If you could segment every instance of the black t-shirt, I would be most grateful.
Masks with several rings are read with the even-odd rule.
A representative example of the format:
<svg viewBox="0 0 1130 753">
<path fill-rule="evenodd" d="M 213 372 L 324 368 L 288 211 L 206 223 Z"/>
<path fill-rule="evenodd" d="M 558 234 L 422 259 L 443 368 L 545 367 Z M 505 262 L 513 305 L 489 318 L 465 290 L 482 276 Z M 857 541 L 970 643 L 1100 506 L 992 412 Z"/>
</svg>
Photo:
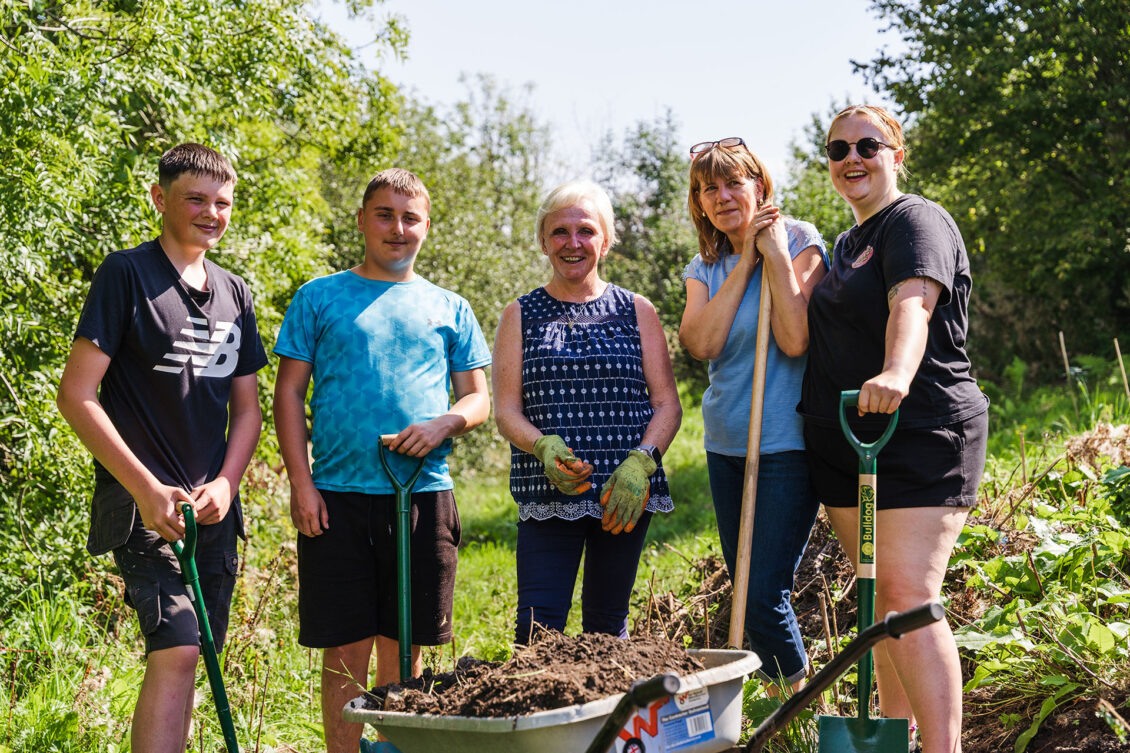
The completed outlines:
<svg viewBox="0 0 1130 753">
<path fill-rule="evenodd" d="M 809 354 L 799 410 L 811 422 L 823 424 L 838 422 L 840 393 L 844 390 L 855 390 L 882 371 L 885 355 L 885 336 L 889 312 L 887 293 L 894 284 L 915 276 L 936 280 L 943 288 L 929 324 L 925 353 L 900 409 L 900 428 L 939 426 L 964 420 L 987 410 L 987 400 L 970 374 L 971 365 L 965 349 L 971 281 L 967 251 L 954 221 L 944 209 L 920 196 L 902 195 L 877 214 L 840 235 L 835 245 L 831 270 L 814 289 L 808 309 L 810 335 Z M 853 425 L 886 425 L 888 416 L 868 416 L 858 422 L 851 413 Z"/>
<path fill-rule="evenodd" d="M 254 373 L 268 362 L 257 328 L 250 290 L 243 280 L 205 259 L 208 291 L 199 291 L 187 286 L 156 240 L 134 248 L 109 254 L 97 270 L 75 334 L 92 341 L 112 359 L 100 386 L 99 400 L 129 448 L 160 481 L 188 490 L 216 478 L 225 457 L 230 392 L 233 378 Z M 96 461 L 96 481 L 99 488 L 115 480 Z"/>
</svg>

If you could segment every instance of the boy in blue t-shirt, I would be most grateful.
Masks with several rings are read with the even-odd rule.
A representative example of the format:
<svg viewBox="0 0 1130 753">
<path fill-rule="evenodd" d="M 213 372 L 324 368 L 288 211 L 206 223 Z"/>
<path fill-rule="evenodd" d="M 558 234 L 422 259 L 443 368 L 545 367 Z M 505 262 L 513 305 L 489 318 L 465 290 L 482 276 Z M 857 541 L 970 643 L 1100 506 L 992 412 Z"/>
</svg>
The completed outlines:
<svg viewBox="0 0 1130 753">
<path fill-rule="evenodd" d="M 412 458 L 427 458 L 412 497 L 412 672 L 421 674 L 420 645 L 440 645 L 452 639 L 452 605 L 460 525 L 446 460 L 452 437 L 466 433 L 486 420 L 490 409 L 485 370 L 491 355 L 475 316 L 465 299 L 426 281 L 414 272 L 414 262 L 429 229 L 430 197 L 419 177 L 396 167 L 378 173 L 367 186 L 357 220 L 366 247 L 363 261 L 353 268 L 308 282 L 298 290 L 285 316 L 274 351 L 280 358 L 274 406 L 276 428 L 291 487 L 291 518 L 298 531 L 300 645 L 323 649 L 322 712 L 328 753 L 356 753 L 363 725 L 343 722 L 340 710 L 365 687 L 374 643 L 377 651 L 376 685 L 399 681 L 394 488 L 379 462 L 378 445 L 382 434 L 395 434 L 389 449 Z M 305 398 L 312 377 L 312 466 L 307 450 Z M 403 479 L 416 461 L 394 456 L 389 461 Z"/>
</svg>

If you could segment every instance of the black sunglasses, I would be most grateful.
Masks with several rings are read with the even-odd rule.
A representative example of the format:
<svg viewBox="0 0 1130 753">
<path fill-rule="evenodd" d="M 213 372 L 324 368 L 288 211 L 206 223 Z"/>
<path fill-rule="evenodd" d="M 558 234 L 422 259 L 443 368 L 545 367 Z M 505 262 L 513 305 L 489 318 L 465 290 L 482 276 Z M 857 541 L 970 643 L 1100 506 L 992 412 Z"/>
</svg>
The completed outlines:
<svg viewBox="0 0 1130 753">
<path fill-rule="evenodd" d="M 739 137 L 730 137 L 715 141 L 706 141 L 697 143 L 690 147 L 690 155 L 697 155 L 709 151 L 715 147 L 732 148 L 745 145 L 743 139 Z"/>
<path fill-rule="evenodd" d="M 872 137 L 866 137 L 855 142 L 848 142 L 844 140 L 834 140 L 825 144 L 825 150 L 829 159 L 833 161 L 843 161 L 849 154 L 852 146 L 856 146 L 856 152 L 861 158 L 868 159 L 875 157 L 882 146 L 893 150 L 895 148 Z"/>
</svg>

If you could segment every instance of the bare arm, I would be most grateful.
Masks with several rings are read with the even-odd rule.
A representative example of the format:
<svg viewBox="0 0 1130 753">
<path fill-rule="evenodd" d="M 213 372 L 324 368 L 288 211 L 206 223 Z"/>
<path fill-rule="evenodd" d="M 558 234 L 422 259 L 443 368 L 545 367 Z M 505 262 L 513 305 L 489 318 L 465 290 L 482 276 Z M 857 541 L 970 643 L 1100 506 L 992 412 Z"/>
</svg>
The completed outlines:
<svg viewBox="0 0 1130 753">
<path fill-rule="evenodd" d="M 789 256 L 787 231 L 782 218 L 758 234 L 757 244 L 766 261 L 766 272 L 772 299 L 771 317 L 772 333 L 779 348 L 791 358 L 805 354 L 808 346 L 807 306 L 813 288 L 826 273 L 819 247 L 811 246 L 803 250 L 793 259 Z"/>
<path fill-rule="evenodd" d="M 130 494 L 136 502 L 144 525 L 169 542 L 183 538 L 184 530 L 177 509 L 180 503 L 193 501 L 185 490 L 164 484 L 144 465 L 127 445 L 97 399 L 99 386 L 112 360 L 90 340 L 80 337 L 75 340 L 63 371 L 56 402 L 62 415 L 95 458 Z"/>
<path fill-rule="evenodd" d="M 224 462 L 216 478 L 194 489 L 191 494 L 197 502 L 196 511 L 197 521 L 202 524 L 212 524 L 220 522 L 229 512 L 231 504 L 258 442 L 262 427 L 262 414 L 259 402 L 257 380 L 255 373 L 233 378 L 229 403 L 229 427 Z"/>
<path fill-rule="evenodd" d="M 490 415 L 490 402 L 485 369 L 478 368 L 467 371 L 451 372 L 452 387 L 456 400 L 447 413 L 430 420 L 410 425 L 398 433 L 388 446 L 394 451 L 416 457 L 423 457 L 440 445 L 445 439 L 467 433 L 484 422 Z"/>
<path fill-rule="evenodd" d="M 276 431 L 291 490 L 290 508 L 292 521 L 298 531 L 307 536 L 320 535 L 329 525 L 328 513 L 321 495 L 313 485 L 308 450 L 308 433 L 305 412 L 305 400 L 312 372 L 312 363 L 283 356 L 280 360 L 274 394 L 274 415 Z"/>
<path fill-rule="evenodd" d="M 644 297 L 635 295 L 635 306 L 640 334 L 644 374 L 653 411 L 653 415 L 641 438 L 641 443 L 655 445 L 663 452 L 668 449 L 681 424 L 682 411 L 665 336 L 654 306 Z"/>
<path fill-rule="evenodd" d="M 886 328 L 884 370 L 863 384 L 860 389 L 858 408 L 861 415 L 868 412 L 893 413 L 905 398 L 925 352 L 929 322 L 942 290 L 941 283 L 925 277 L 914 277 L 896 283 L 888 292 L 889 315 Z"/>
<path fill-rule="evenodd" d="M 534 426 L 523 413 L 522 380 L 521 308 L 515 300 L 504 309 L 496 335 L 492 363 L 492 389 L 495 406 L 495 419 L 498 430 L 504 438 L 523 451 L 532 453 L 534 444 L 543 434 Z"/>
</svg>

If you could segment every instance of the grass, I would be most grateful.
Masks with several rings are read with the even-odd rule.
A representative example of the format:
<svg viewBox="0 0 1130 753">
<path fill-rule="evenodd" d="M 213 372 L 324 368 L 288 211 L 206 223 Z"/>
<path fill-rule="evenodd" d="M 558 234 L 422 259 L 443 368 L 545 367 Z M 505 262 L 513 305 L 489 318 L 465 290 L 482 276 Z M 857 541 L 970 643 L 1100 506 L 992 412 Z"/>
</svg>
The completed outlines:
<svg viewBox="0 0 1130 753">
<path fill-rule="evenodd" d="M 0 623 L 0 664 L 8 703 L 0 715 L 0 753 L 59 751 L 127 751 L 129 719 L 143 672 L 135 617 L 124 604 L 108 556 L 89 561 L 83 580 L 64 590 L 43 584 L 59 582 L 52 574 L 25 577 L 26 591 Z M 1129 494 L 1125 480 L 1048 474 L 1036 481 L 1063 450 L 1063 430 L 1086 428 L 1099 419 L 1127 421 L 1127 400 L 1103 378 L 1093 377 L 1091 391 L 1080 390 L 1077 413 L 1064 390 L 1039 389 L 1014 400 L 998 390 L 993 403 L 993 451 L 983 491 L 987 503 L 1005 499 L 1026 480 L 1039 486 L 1038 493 L 1014 511 L 1020 524 L 1043 534 L 1054 546 L 1036 552 L 1032 563 L 1045 594 L 1055 594 L 1065 610 L 1058 634 L 1046 639 L 1040 672 L 1066 662 L 1057 641 L 1074 651 L 1096 650 L 1095 659 L 1123 661 L 1117 640 L 1114 648 L 1089 614 L 1104 618 L 1125 613 L 1126 556 L 1093 547 L 1073 548 L 1070 532 L 1081 524 L 1055 511 L 1089 495 L 1124 507 Z M 232 625 L 222 665 L 242 750 L 321 751 L 319 697 L 320 653 L 297 646 L 296 559 L 284 480 L 263 464 L 253 469 L 243 490 L 249 537 L 242 551 L 243 569 L 233 603 Z M 499 660 L 509 654 L 516 598 L 514 562 L 516 512 L 505 477 L 480 474 L 458 481 L 457 493 L 464 532 L 456 588 L 454 645 L 429 652 L 425 661 L 442 670 L 461 654 Z M 633 624 L 651 593 L 693 591 L 692 565 L 718 548 L 702 446 L 702 427 L 699 409 L 684 394 L 684 425 L 665 459 L 677 511 L 654 518 L 640 564 L 632 606 Z M 976 624 L 966 632 L 997 652 L 973 654 L 979 687 L 1003 678 L 1012 687 L 1036 694 L 1036 707 L 1055 694 L 1007 648 L 1024 642 L 1007 634 L 1012 619 L 1021 631 L 1041 615 L 1035 595 L 1023 594 L 1025 600 L 990 624 Z M 960 565 L 983 576 L 987 598 L 1003 600 L 996 572 L 1023 581 L 1024 563 L 1005 558 L 985 540 L 992 532 L 971 531 Z M 191 751 L 218 751 L 223 743 L 202 669 L 198 682 L 201 697 Z M 1119 593 L 1099 593 L 1104 602 L 1080 612 L 1081 588 L 1054 586 L 1061 573 L 1108 573 Z M 762 715 L 768 709 L 758 683 L 748 684 L 746 715 Z M 1088 676 L 1070 666 L 1058 669 L 1076 695 L 1088 691 Z M 780 741 L 791 751 L 811 750 L 811 736 L 803 728 Z M 1033 723 L 1012 705 L 1000 718 L 1019 730 Z M 1054 531 L 1031 523 L 1045 518 L 1053 521 Z M 1103 673 L 1104 682 L 1121 682 L 1122 675 Z M 578 632 L 576 613 L 566 631 Z"/>
</svg>

